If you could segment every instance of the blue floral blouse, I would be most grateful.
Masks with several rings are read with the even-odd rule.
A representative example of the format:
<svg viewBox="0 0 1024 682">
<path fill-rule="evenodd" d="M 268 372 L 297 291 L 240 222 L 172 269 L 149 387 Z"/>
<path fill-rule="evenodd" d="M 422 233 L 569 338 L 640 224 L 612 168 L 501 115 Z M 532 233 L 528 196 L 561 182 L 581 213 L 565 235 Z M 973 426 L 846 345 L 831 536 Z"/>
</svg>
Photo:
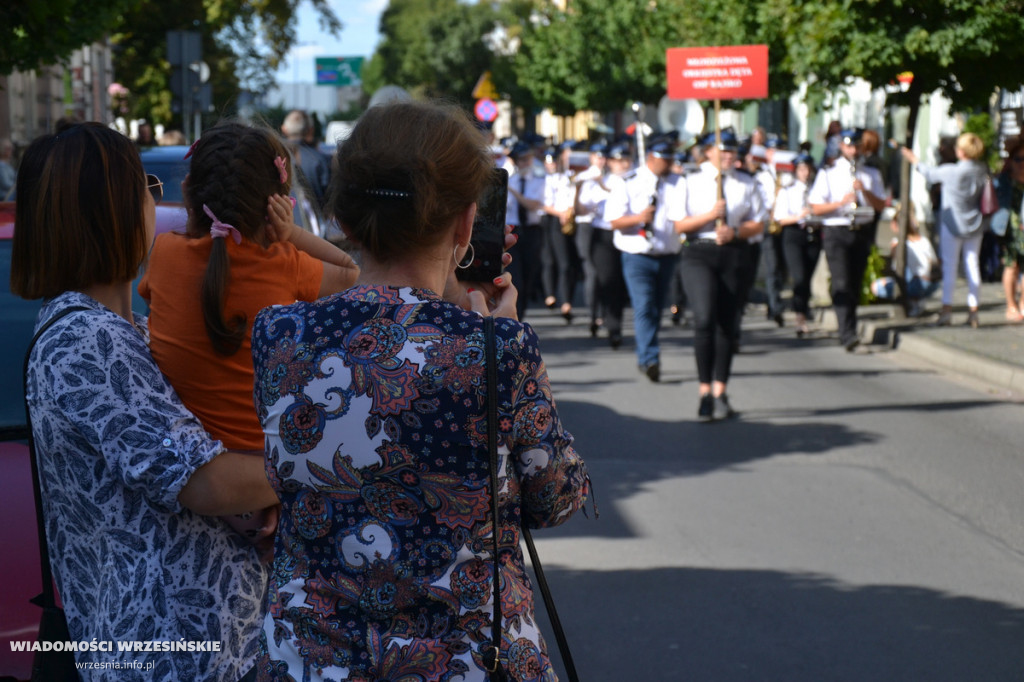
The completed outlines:
<svg viewBox="0 0 1024 682">
<path fill-rule="evenodd" d="M 480 653 L 491 640 L 493 560 L 486 419 L 485 359 L 483 317 L 451 305 L 425 289 L 361 286 L 319 301 L 265 309 L 254 323 L 255 402 L 267 437 L 267 473 L 283 504 L 270 587 L 270 607 L 261 641 L 260 679 L 281 680 L 487 680 Z M 536 337 L 531 328 L 509 319 L 497 320 L 500 407 L 499 431 L 501 530 L 502 660 L 516 680 L 556 680 L 535 618 L 532 589 L 519 544 L 521 523 L 533 528 L 560 524 L 582 505 L 590 486 L 586 469 L 558 418 Z"/>
<path fill-rule="evenodd" d="M 51 563 L 73 640 L 109 643 L 109 649 L 76 654 L 76 660 L 97 666 L 79 671 L 84 680 L 202 680 L 234 682 L 253 667 L 268 577 L 251 545 L 217 518 L 199 516 L 182 507 L 176 498 L 194 471 L 224 450 L 183 406 L 153 360 L 147 346 L 146 318 L 136 315 L 135 326 L 86 295 L 69 291 L 44 304 L 39 316 L 40 324 L 67 306 L 85 306 L 89 310 L 73 312 L 57 321 L 35 344 L 29 369 L 28 397 L 38 458 Z M 168 642 L 212 649 L 216 641 L 221 651 L 165 651 Z M 119 652 L 122 643 L 142 642 L 150 651 Z M 102 667 L 135 662 L 142 666 L 134 669 Z"/>
</svg>

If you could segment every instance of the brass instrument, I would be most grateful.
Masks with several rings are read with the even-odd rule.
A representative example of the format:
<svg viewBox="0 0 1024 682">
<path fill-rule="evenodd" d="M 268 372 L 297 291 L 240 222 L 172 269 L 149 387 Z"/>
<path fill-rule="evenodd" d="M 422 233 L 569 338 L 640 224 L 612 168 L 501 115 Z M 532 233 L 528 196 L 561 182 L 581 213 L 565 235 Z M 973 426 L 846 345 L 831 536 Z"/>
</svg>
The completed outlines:
<svg viewBox="0 0 1024 682">
<path fill-rule="evenodd" d="M 855 189 L 853 189 L 857 179 L 857 160 L 856 157 L 850 162 L 851 182 L 851 188 L 854 194 L 854 198 L 849 207 L 850 214 L 856 214 L 858 206 L 857 194 Z"/>
</svg>

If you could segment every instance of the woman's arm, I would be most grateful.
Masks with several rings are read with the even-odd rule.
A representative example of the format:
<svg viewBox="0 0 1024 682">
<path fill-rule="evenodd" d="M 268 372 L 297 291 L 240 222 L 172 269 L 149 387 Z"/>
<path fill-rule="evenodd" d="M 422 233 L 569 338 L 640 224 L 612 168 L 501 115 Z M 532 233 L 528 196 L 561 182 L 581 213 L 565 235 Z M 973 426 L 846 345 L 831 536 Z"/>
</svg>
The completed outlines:
<svg viewBox="0 0 1024 682">
<path fill-rule="evenodd" d="M 271 506 L 279 503 L 276 493 L 268 482 L 262 457 L 225 450 L 194 472 L 178 496 L 179 503 L 196 513 L 206 515 L 220 515 L 235 514 Z"/>
</svg>

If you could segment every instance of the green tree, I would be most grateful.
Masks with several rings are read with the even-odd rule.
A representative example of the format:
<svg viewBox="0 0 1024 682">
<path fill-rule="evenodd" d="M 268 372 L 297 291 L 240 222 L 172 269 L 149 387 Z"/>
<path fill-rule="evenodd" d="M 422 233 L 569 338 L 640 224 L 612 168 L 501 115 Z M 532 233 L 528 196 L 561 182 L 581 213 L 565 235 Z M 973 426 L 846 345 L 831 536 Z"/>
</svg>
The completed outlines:
<svg viewBox="0 0 1024 682">
<path fill-rule="evenodd" d="M 27 71 L 64 61 L 78 48 L 103 39 L 124 13 L 139 5 L 142 0 L 7 0 L 0 9 L 0 75 L 6 75 L 15 70 Z"/>
<path fill-rule="evenodd" d="M 910 106 L 910 132 L 912 136 L 921 97 L 939 89 L 951 102 L 952 108 L 962 110 L 986 106 L 997 86 L 1016 87 L 1024 80 L 1018 70 L 1010 67 L 1024 59 L 1024 2 L 1020 0 L 888 0 L 763 0 L 756 9 L 760 23 L 776 28 L 785 46 L 776 68 L 791 71 L 797 79 L 808 82 L 808 101 L 816 106 L 858 76 L 877 88 L 894 82 L 899 73 L 909 71 L 914 75 L 908 91 L 890 96 L 889 103 Z"/>
<path fill-rule="evenodd" d="M 170 86 L 171 66 L 167 60 L 166 32 L 170 30 L 192 30 L 201 34 L 204 61 L 210 66 L 215 116 L 235 112 L 234 104 L 241 89 L 262 92 L 273 84 L 273 74 L 295 41 L 296 11 L 303 0 L 267 0 L 255 3 L 244 0 L 177 0 L 172 9 L 164 3 L 146 0 L 120 18 L 111 37 L 115 49 L 114 66 L 116 78 L 132 92 L 131 115 L 168 123 L 179 123 L 180 116 L 172 112 Z M 340 33 L 341 25 L 326 0 L 308 0 L 317 11 L 323 28 L 335 34 Z"/>
</svg>

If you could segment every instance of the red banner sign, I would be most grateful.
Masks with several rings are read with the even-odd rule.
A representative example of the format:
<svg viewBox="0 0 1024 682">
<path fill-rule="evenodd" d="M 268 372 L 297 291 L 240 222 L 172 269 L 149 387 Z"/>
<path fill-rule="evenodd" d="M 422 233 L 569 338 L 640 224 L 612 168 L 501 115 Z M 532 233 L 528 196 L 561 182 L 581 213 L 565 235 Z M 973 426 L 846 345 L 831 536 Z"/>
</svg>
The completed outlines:
<svg viewBox="0 0 1024 682">
<path fill-rule="evenodd" d="M 747 45 L 741 46 L 671 48 L 666 51 L 668 97 L 672 99 L 759 99 L 768 97 L 768 45 Z"/>
</svg>

